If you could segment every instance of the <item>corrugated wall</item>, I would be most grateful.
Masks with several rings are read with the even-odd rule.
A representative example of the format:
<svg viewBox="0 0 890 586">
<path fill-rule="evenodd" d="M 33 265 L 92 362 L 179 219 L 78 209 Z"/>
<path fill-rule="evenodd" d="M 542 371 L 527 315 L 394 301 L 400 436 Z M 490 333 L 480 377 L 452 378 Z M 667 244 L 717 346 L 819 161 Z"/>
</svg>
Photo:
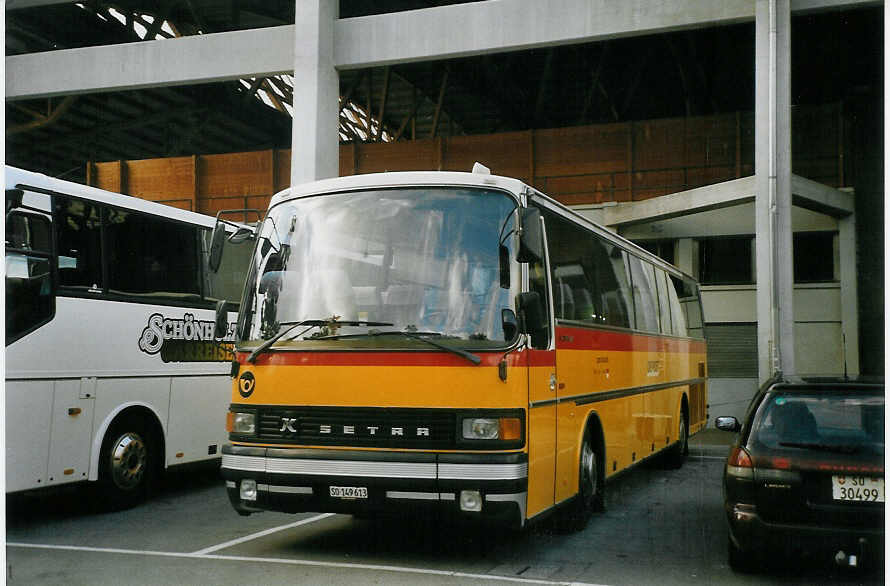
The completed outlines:
<svg viewBox="0 0 890 586">
<path fill-rule="evenodd" d="M 492 173 L 519 178 L 568 205 L 618 201 L 637 201 L 753 174 L 754 145 L 752 112 L 720 115 L 644 121 L 482 135 L 460 136 L 390 143 L 341 144 L 339 167 L 341 175 L 387 171 L 428 170 L 469 171 L 477 160 L 492 169 Z M 290 150 L 269 150 L 253 152 L 88 164 L 87 177 L 90 185 L 208 214 L 232 208 L 265 208 L 271 195 L 289 185 Z M 794 110 L 793 172 L 835 187 L 853 184 L 843 171 L 843 125 L 840 105 Z"/>
</svg>

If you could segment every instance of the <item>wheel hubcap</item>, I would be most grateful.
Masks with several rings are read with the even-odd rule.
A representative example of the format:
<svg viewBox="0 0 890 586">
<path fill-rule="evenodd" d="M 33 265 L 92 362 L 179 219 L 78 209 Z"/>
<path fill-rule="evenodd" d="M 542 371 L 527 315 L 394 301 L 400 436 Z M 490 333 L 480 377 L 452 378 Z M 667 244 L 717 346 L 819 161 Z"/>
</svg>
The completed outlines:
<svg viewBox="0 0 890 586">
<path fill-rule="evenodd" d="M 147 450 L 144 442 L 138 434 L 130 432 L 119 437 L 111 451 L 111 474 L 114 484 L 122 489 L 128 490 L 138 486 L 144 475 L 147 465 Z"/>
</svg>

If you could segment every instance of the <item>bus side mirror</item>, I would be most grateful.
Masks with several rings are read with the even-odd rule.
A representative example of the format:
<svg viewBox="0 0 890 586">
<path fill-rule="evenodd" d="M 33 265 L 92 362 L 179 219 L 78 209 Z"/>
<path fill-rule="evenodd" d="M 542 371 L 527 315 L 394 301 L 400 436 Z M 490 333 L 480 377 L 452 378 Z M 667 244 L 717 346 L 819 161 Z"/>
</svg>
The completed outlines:
<svg viewBox="0 0 890 586">
<path fill-rule="evenodd" d="M 12 210 L 22 206 L 24 192 L 20 189 L 7 189 L 5 192 L 5 213 L 8 214 Z"/>
<path fill-rule="evenodd" d="M 521 293 L 518 297 L 518 305 L 521 317 L 520 322 L 522 332 L 530 335 L 532 342 L 532 346 L 536 348 L 545 348 L 547 345 L 547 325 L 545 321 L 546 316 L 540 295 L 536 292 Z"/>
<path fill-rule="evenodd" d="M 502 327 L 504 334 L 505 341 L 510 342 L 514 341 L 519 332 L 519 324 L 516 315 L 512 309 L 508 308 L 504 308 L 502 311 Z"/>
<path fill-rule="evenodd" d="M 541 216 L 540 211 L 536 208 L 522 208 L 520 216 L 520 223 L 521 229 L 519 241 L 519 250 L 517 256 L 518 261 L 524 263 L 532 263 L 540 261 L 543 257 L 543 237 L 541 225 Z"/>
<path fill-rule="evenodd" d="M 213 273 L 217 272 L 220 266 L 223 253 L 223 249 L 226 236 L 226 229 L 223 223 L 217 220 L 212 233 L 211 240 L 208 263 L 209 268 Z"/>
<path fill-rule="evenodd" d="M 214 338 L 219 339 L 225 338 L 228 333 L 228 302 L 225 300 L 221 300 L 216 303 L 216 311 L 214 327 Z"/>
</svg>

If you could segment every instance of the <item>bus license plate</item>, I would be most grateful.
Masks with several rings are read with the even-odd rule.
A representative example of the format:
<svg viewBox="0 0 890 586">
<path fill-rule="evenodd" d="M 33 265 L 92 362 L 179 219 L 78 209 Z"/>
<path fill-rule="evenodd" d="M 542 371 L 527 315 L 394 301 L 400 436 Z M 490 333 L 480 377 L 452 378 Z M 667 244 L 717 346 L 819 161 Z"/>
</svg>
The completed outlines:
<svg viewBox="0 0 890 586">
<path fill-rule="evenodd" d="M 864 476 L 838 475 L 832 475 L 832 496 L 835 501 L 858 502 L 884 502 L 885 498 L 884 493 L 884 479 Z"/>
<path fill-rule="evenodd" d="M 352 499 L 364 499 L 368 498 L 367 487 L 350 487 L 330 486 L 329 489 L 331 498 Z"/>
</svg>

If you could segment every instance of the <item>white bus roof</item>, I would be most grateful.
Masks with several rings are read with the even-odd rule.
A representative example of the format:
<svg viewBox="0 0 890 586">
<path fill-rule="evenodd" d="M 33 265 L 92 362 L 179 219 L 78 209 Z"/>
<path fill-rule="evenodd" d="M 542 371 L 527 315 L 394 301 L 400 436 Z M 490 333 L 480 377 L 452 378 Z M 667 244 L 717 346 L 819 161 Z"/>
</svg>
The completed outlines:
<svg viewBox="0 0 890 586">
<path fill-rule="evenodd" d="M 321 180 L 302 184 L 281 191 L 272 198 L 270 206 L 289 199 L 340 191 L 374 188 L 421 186 L 458 186 L 501 189 L 513 193 L 517 198 L 528 187 L 518 179 L 487 174 L 477 173 L 433 171 L 410 171 L 408 172 L 390 172 L 354 175 Z"/>
<path fill-rule="evenodd" d="M 86 199 L 189 223 L 213 227 L 215 223 L 215 218 L 207 215 L 177 208 L 167 205 L 146 200 L 133 196 L 129 196 L 92 187 L 9 166 L 4 166 L 5 180 L 4 178 L 5 189 L 12 189 L 19 185 L 32 187 L 60 193 L 64 195 Z"/>
</svg>

